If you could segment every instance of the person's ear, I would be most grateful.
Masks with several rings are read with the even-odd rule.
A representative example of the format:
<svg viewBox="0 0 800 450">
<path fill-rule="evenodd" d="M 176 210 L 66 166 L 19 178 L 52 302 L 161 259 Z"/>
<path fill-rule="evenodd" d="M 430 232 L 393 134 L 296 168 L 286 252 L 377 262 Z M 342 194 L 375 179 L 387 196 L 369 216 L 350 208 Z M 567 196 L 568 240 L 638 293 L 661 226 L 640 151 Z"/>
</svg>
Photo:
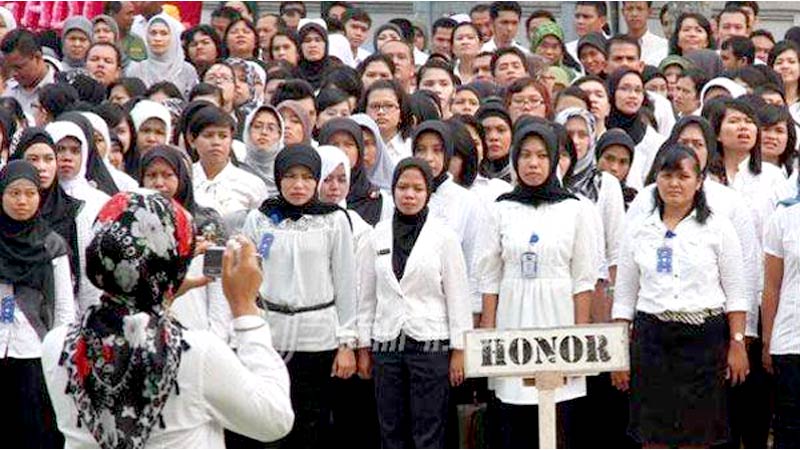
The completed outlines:
<svg viewBox="0 0 800 450">
<path fill-rule="evenodd" d="M 637 64 L 637 66 L 636 71 L 641 74 L 643 71 L 645 65 L 644 61 L 643 61 L 640 59 Z"/>
</svg>

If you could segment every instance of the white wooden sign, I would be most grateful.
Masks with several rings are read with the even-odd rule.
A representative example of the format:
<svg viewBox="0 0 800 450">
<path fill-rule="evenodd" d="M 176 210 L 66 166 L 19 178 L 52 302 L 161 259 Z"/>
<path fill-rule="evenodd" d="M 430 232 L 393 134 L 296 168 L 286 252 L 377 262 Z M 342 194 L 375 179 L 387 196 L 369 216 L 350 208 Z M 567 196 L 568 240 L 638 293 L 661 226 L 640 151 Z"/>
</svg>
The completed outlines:
<svg viewBox="0 0 800 450">
<path fill-rule="evenodd" d="M 538 391 L 539 409 L 539 447 L 543 449 L 556 448 L 555 390 L 563 384 L 564 377 L 568 376 L 597 374 L 603 372 L 629 370 L 628 324 L 620 323 L 608 324 L 597 324 L 552 328 L 505 330 L 472 330 L 465 335 L 465 376 L 470 377 L 523 377 L 526 385 L 535 385 Z"/>
</svg>

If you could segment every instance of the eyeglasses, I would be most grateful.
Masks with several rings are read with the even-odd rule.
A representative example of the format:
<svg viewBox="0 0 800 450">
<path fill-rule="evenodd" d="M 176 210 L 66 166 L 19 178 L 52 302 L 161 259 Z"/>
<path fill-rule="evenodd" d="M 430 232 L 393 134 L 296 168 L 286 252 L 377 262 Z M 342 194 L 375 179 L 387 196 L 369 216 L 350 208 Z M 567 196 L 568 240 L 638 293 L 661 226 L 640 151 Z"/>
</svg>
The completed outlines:
<svg viewBox="0 0 800 450">
<path fill-rule="evenodd" d="M 367 107 L 370 111 L 375 112 L 392 112 L 400 107 L 396 104 L 390 103 L 384 104 L 369 104 Z"/>
<path fill-rule="evenodd" d="M 540 106 L 544 104 L 544 100 L 540 98 L 513 98 L 511 102 L 514 106 L 524 106 L 529 103 L 531 106 L 536 107 Z"/>
</svg>

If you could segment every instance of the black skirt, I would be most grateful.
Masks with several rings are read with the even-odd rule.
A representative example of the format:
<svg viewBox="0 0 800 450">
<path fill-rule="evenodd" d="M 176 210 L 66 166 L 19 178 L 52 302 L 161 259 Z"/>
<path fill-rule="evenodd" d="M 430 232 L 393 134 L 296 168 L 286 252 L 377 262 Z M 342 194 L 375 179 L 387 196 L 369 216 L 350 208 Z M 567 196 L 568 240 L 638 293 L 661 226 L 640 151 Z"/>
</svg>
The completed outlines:
<svg viewBox="0 0 800 450">
<path fill-rule="evenodd" d="M 631 392 L 629 434 L 643 444 L 657 444 L 673 446 L 709 446 L 726 442 L 729 435 L 727 416 L 726 370 L 729 333 L 726 317 L 722 314 L 707 319 L 703 325 L 691 325 L 675 322 L 664 322 L 654 316 L 640 312 L 636 314 L 631 344 Z"/>
</svg>

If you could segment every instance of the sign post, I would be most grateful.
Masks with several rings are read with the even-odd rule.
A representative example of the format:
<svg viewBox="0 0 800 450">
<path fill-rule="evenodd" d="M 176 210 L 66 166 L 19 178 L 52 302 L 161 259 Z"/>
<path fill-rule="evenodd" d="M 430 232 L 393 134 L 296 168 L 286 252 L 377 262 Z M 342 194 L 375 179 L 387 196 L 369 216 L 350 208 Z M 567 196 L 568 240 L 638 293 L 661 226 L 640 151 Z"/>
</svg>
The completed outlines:
<svg viewBox="0 0 800 450">
<path fill-rule="evenodd" d="M 598 324 L 539 329 L 499 330 L 474 330 L 466 333 L 465 350 L 465 373 L 467 377 L 521 377 L 525 386 L 534 386 L 538 389 L 539 433 L 539 447 L 543 449 L 556 449 L 556 428 L 555 397 L 556 389 L 564 385 L 564 377 L 593 375 L 603 372 L 629 370 L 628 326 L 624 323 L 610 324 Z"/>
</svg>

